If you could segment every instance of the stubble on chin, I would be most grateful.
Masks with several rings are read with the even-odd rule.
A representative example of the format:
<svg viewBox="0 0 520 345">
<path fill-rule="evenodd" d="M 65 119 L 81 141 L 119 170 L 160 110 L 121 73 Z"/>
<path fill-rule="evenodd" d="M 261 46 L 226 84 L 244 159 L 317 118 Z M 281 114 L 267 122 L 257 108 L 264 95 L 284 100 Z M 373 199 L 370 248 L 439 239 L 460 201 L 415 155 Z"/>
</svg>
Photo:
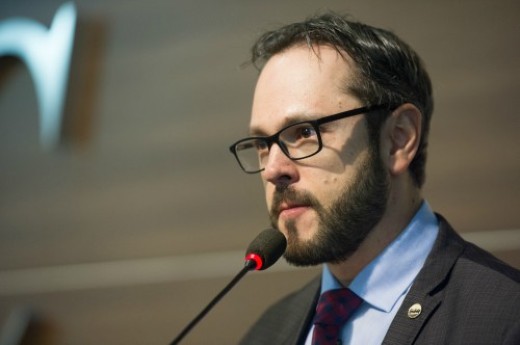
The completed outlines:
<svg viewBox="0 0 520 345">
<path fill-rule="evenodd" d="M 313 194 L 307 191 L 297 191 L 291 187 L 281 187 L 276 189 L 274 196 L 270 214 L 271 226 L 279 230 L 287 236 L 287 248 L 284 256 L 287 262 L 296 266 L 305 266 L 316 265 L 322 263 L 308 258 L 316 256 L 315 250 L 318 246 L 318 239 L 322 221 L 320 215 L 326 213 L 324 208 Z M 293 219 L 284 220 L 280 225 L 279 213 L 279 207 L 282 202 L 290 202 L 305 205 L 311 209 L 316 213 L 317 223 L 315 230 L 305 229 L 305 232 L 312 232 L 305 239 L 301 236 L 303 229 L 298 229 L 297 220 Z"/>
<path fill-rule="evenodd" d="M 313 266 L 327 262 L 336 263 L 348 259 L 358 248 L 381 218 L 385 211 L 389 188 L 388 182 L 389 178 L 377 154 L 372 153 L 361 166 L 353 180 L 343 190 L 329 209 L 325 209 L 313 195 L 309 192 L 296 191 L 289 187 L 275 191 L 270 216 L 273 227 L 278 228 L 279 218 L 279 205 L 283 201 L 303 202 L 313 208 L 317 216 L 317 226 L 309 239 L 302 239 L 295 220 L 286 220 L 282 225 L 286 233 L 288 244 L 284 256 L 287 262 L 296 266 Z"/>
</svg>

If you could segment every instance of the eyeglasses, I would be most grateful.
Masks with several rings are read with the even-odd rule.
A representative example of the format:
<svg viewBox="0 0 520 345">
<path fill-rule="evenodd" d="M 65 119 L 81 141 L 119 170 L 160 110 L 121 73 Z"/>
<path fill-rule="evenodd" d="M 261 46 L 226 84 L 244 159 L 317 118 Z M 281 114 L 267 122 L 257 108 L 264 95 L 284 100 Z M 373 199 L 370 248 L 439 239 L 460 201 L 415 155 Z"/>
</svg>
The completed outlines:
<svg viewBox="0 0 520 345">
<path fill-rule="evenodd" d="M 323 147 L 320 131 L 320 125 L 352 116 L 367 113 L 381 109 L 390 109 L 387 105 L 371 106 L 358 108 L 323 117 L 315 120 L 305 121 L 289 125 L 271 136 L 261 136 L 251 137 L 239 140 L 229 147 L 230 151 L 234 155 L 243 171 L 250 174 L 257 173 L 264 170 L 268 157 L 271 146 L 276 143 L 285 155 L 292 160 L 299 160 L 307 158 L 317 154 Z"/>
</svg>

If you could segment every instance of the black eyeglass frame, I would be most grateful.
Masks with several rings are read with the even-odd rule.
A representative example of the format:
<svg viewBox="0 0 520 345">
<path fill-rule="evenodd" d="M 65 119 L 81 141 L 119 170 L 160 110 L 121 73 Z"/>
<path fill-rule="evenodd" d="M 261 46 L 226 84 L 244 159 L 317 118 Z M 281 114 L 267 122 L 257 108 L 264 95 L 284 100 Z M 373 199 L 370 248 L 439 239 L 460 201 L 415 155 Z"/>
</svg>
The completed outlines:
<svg viewBox="0 0 520 345">
<path fill-rule="evenodd" d="M 368 106 L 353 109 L 330 115 L 313 120 L 307 120 L 291 124 L 281 129 L 271 136 L 256 136 L 244 138 L 236 142 L 229 147 L 229 149 L 236 159 L 239 165 L 243 171 L 249 174 L 254 174 L 262 171 L 266 168 L 262 168 L 254 171 L 247 171 L 242 164 L 238 156 L 236 148 L 239 144 L 245 141 L 257 140 L 261 140 L 265 142 L 270 151 L 271 146 L 276 143 L 287 157 L 292 160 L 299 160 L 311 157 L 320 152 L 323 146 L 319 127 L 324 124 L 327 123 L 356 115 L 369 113 L 377 110 L 386 109 L 391 112 L 394 109 L 385 104 L 380 105 Z M 318 143 L 318 149 L 314 153 L 301 157 L 295 158 L 291 157 L 284 143 L 279 141 L 279 135 L 287 129 L 291 127 L 300 125 L 303 124 L 310 124 L 316 132 Z"/>
</svg>

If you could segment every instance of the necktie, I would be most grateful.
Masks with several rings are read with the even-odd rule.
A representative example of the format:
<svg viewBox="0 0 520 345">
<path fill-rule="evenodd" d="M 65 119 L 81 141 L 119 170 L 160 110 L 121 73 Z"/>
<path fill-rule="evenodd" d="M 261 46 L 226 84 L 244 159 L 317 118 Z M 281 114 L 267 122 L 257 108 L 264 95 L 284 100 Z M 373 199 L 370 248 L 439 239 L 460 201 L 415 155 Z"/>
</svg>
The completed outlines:
<svg viewBox="0 0 520 345">
<path fill-rule="evenodd" d="M 338 339 L 341 328 L 357 308 L 362 304 L 363 300 L 349 289 L 343 288 L 325 292 L 320 296 L 316 310 L 316 313 L 313 321 L 314 327 L 312 345 L 334 345 L 341 343 Z"/>
</svg>

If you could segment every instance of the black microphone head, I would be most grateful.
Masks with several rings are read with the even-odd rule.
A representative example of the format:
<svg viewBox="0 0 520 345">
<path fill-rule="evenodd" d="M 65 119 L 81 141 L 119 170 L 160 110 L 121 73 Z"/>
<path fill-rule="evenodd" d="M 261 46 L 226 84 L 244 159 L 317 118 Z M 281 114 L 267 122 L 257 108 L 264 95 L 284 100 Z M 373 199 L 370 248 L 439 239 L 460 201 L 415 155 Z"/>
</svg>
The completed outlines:
<svg viewBox="0 0 520 345">
<path fill-rule="evenodd" d="M 266 229 L 259 234 L 249 245 L 246 252 L 246 263 L 251 269 L 260 270 L 264 270 L 271 266 L 282 256 L 286 249 L 287 243 L 285 236 L 279 231 L 275 229 Z"/>
</svg>

